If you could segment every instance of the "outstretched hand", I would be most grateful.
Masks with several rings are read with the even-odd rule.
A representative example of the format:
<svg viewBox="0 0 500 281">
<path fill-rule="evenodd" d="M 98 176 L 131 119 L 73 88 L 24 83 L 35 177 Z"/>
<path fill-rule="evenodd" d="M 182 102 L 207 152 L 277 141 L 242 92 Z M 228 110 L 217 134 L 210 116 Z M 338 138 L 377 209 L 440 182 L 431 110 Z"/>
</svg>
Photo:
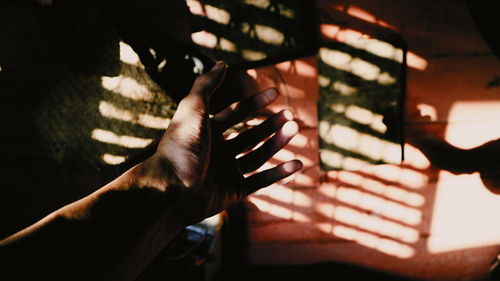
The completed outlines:
<svg viewBox="0 0 500 281">
<path fill-rule="evenodd" d="M 226 67 L 223 63 L 219 62 L 208 73 L 197 78 L 188 96 L 180 102 L 178 108 L 153 157 L 159 160 L 159 164 L 164 170 L 162 175 L 173 175 L 167 181 L 180 184 L 186 191 L 186 213 L 191 224 L 222 210 L 253 192 L 291 175 L 302 168 L 302 162 L 295 160 L 283 163 L 273 168 L 246 176 L 248 174 L 254 172 L 289 142 L 299 130 L 290 111 L 284 110 L 267 119 L 259 125 L 248 130 L 229 140 L 225 139 L 224 132 L 230 127 L 243 121 L 254 113 L 264 108 L 278 98 L 277 89 L 270 88 L 236 103 L 216 114 L 210 117 L 208 107 L 211 97 L 223 81 Z M 265 141 L 262 145 L 254 149 L 261 141 Z"/>
</svg>

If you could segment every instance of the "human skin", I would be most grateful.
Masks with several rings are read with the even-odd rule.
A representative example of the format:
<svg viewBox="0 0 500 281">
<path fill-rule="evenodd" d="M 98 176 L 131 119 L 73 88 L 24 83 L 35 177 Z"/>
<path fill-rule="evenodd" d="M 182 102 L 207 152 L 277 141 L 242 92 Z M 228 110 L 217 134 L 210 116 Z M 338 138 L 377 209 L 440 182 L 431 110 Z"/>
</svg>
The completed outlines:
<svg viewBox="0 0 500 281">
<path fill-rule="evenodd" d="M 277 89 L 268 89 L 234 104 L 212 117 L 208 114 L 210 98 L 223 81 L 226 68 L 220 61 L 208 73 L 197 78 L 188 96 L 181 101 L 154 154 L 95 192 L 55 211 L 39 221 L 0 242 L 0 280 L 23 280 L 31 278 L 58 280 L 134 280 L 168 242 L 183 228 L 221 211 L 253 192 L 301 170 L 302 164 L 297 160 L 288 161 L 270 169 L 247 176 L 288 143 L 299 129 L 290 112 L 283 111 L 271 117 L 259 125 L 227 141 L 223 134 L 226 129 L 244 120 L 251 114 L 264 108 L 278 97 Z M 253 148 L 265 139 L 264 145 Z"/>
</svg>

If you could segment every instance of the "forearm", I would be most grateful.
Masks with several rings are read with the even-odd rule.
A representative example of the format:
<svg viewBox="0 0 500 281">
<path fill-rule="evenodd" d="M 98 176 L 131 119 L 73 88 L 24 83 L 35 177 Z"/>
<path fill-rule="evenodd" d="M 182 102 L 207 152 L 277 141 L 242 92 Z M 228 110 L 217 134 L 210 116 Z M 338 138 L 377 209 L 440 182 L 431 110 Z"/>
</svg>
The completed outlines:
<svg viewBox="0 0 500 281">
<path fill-rule="evenodd" d="M 169 185 L 167 180 L 162 180 L 154 174 L 161 172 L 161 169 L 152 169 L 149 160 L 136 166 L 109 184 L 90 195 L 52 213 L 42 220 L 20 232 L 0 242 L 0 280 L 20 280 L 34 275 L 38 278 L 46 276 L 52 279 L 83 280 L 133 280 L 175 234 L 185 226 L 184 218 L 178 215 L 183 203 L 182 197 L 183 189 L 176 185 Z"/>
</svg>

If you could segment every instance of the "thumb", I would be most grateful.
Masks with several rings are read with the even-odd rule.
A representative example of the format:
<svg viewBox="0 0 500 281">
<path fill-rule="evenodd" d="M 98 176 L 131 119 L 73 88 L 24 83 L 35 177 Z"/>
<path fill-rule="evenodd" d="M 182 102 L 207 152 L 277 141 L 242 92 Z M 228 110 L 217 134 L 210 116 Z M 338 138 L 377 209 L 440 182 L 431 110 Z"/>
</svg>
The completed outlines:
<svg viewBox="0 0 500 281">
<path fill-rule="evenodd" d="M 169 160 L 175 170 L 178 177 L 188 187 L 192 186 L 202 181 L 205 177 L 210 155 L 210 136 L 208 112 L 208 105 L 212 94 L 218 87 L 222 83 L 226 67 L 224 63 L 218 62 L 211 71 L 197 78 L 189 94 L 180 102 L 176 111 L 164 136 L 160 142 L 159 149 L 164 156 Z"/>
<path fill-rule="evenodd" d="M 224 62 L 218 61 L 212 68 L 210 71 L 202 75 L 198 76 L 194 83 L 189 95 L 197 95 L 203 97 L 206 101 L 210 101 L 212 95 L 222 83 L 226 72 L 227 66 Z"/>
<path fill-rule="evenodd" d="M 190 92 L 178 105 L 178 107 L 171 121 L 171 126 L 174 127 L 187 122 L 188 121 L 194 126 L 201 126 L 202 120 L 206 119 L 209 111 L 208 108 L 211 96 L 220 85 L 222 83 L 226 70 L 226 64 L 220 61 L 214 65 L 210 71 L 197 77 Z"/>
<path fill-rule="evenodd" d="M 179 103 L 177 111 L 180 113 L 187 112 L 188 115 L 194 112 L 203 114 L 208 112 L 208 107 L 211 98 L 213 94 L 222 83 L 227 68 L 225 63 L 219 61 L 214 65 L 210 71 L 204 74 L 197 77 L 188 95 Z"/>
</svg>

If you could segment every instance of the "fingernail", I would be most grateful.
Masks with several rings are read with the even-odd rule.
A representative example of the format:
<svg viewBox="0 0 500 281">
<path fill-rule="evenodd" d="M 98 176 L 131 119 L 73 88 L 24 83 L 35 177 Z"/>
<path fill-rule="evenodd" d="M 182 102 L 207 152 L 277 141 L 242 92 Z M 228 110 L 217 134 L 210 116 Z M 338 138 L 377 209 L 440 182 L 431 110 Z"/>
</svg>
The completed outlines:
<svg viewBox="0 0 500 281">
<path fill-rule="evenodd" d="M 292 173 L 301 169 L 303 165 L 301 161 L 297 160 L 292 160 L 292 161 L 284 163 L 282 166 L 283 170 L 287 173 Z"/>
<path fill-rule="evenodd" d="M 214 65 L 210 71 L 213 72 L 215 72 L 220 71 L 226 67 L 226 64 L 222 61 L 217 61 L 215 65 Z"/>
<path fill-rule="evenodd" d="M 267 89 L 264 93 L 266 97 L 270 100 L 273 100 L 277 98 L 278 94 L 278 92 L 276 88 L 271 88 Z"/>
<path fill-rule="evenodd" d="M 288 137 L 293 136 L 297 134 L 299 130 L 297 123 L 293 121 L 289 121 L 285 123 L 282 128 L 282 134 L 286 137 Z"/>
<path fill-rule="evenodd" d="M 290 110 L 287 109 L 283 110 L 283 115 L 285 118 L 285 119 L 290 121 L 294 119 L 294 115 L 292 111 Z"/>
</svg>

